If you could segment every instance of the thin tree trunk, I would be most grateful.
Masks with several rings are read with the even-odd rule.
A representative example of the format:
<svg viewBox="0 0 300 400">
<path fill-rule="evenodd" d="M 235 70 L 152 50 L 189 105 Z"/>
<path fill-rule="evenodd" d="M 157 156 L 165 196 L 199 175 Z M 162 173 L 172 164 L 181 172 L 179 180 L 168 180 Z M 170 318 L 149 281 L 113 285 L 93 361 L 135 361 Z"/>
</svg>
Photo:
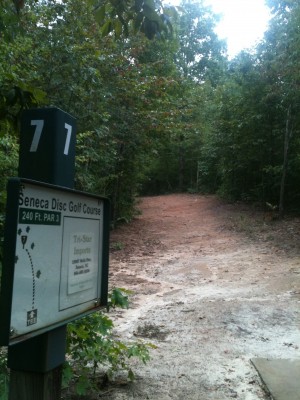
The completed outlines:
<svg viewBox="0 0 300 400">
<path fill-rule="evenodd" d="M 284 214 L 284 204 L 285 190 L 285 186 L 288 164 L 289 148 L 290 142 L 292 135 L 293 131 L 292 133 L 291 112 L 292 107 L 290 103 L 287 111 L 287 115 L 285 132 L 284 149 L 283 161 L 282 172 L 280 190 L 279 211 L 279 215 L 281 219 L 282 218 Z"/>
<path fill-rule="evenodd" d="M 180 140 L 179 147 L 179 174 L 178 181 L 179 191 L 181 192 L 183 191 L 184 183 L 185 156 L 184 151 L 184 144 L 183 146 L 184 138 L 182 134 L 179 139 Z"/>
</svg>

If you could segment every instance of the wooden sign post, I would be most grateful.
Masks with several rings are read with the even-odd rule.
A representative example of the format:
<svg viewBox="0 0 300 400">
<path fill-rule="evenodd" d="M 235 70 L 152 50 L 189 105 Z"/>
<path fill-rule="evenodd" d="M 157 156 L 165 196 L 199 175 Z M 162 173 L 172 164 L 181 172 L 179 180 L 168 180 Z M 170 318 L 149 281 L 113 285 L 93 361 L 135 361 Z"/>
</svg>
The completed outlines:
<svg viewBox="0 0 300 400">
<path fill-rule="evenodd" d="M 21 125 L 19 163 L 19 176 L 39 181 L 74 188 L 75 160 L 76 126 L 74 118 L 58 109 L 54 108 L 30 110 L 23 114 Z M 8 367 L 11 368 L 9 400 L 30 399 L 50 400 L 60 398 L 61 378 L 61 366 L 65 359 L 66 333 L 66 325 L 13 346 L 9 346 L 8 355 Z M 29 393 L 26 398 L 25 392 Z"/>
<path fill-rule="evenodd" d="M 56 108 L 27 110 L 23 117 L 21 127 L 19 168 L 19 178 L 10 179 L 8 186 L 7 209 L 4 242 L 4 258 L 0 298 L 0 345 L 8 345 L 8 366 L 11 370 L 9 400 L 59 400 L 61 396 L 62 365 L 65 360 L 66 336 L 66 323 L 105 306 L 107 302 L 108 274 L 108 255 L 109 205 L 107 199 L 73 190 L 75 165 L 75 121 L 71 116 Z"/>
</svg>

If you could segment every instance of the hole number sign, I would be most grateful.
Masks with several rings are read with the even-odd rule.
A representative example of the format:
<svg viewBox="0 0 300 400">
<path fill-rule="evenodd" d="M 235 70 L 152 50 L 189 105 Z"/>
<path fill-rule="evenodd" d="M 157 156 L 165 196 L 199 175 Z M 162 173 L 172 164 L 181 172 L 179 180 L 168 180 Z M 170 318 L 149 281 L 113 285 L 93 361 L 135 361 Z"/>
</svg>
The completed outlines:
<svg viewBox="0 0 300 400">
<path fill-rule="evenodd" d="M 35 130 L 30 148 L 30 152 L 36 152 L 38 148 L 39 143 L 42 133 L 44 125 L 44 120 L 31 120 L 31 126 L 35 126 Z M 72 127 L 70 124 L 66 123 L 65 122 L 64 126 L 66 130 L 66 139 L 64 149 L 64 154 L 68 156 L 71 139 L 72 131 Z"/>
</svg>

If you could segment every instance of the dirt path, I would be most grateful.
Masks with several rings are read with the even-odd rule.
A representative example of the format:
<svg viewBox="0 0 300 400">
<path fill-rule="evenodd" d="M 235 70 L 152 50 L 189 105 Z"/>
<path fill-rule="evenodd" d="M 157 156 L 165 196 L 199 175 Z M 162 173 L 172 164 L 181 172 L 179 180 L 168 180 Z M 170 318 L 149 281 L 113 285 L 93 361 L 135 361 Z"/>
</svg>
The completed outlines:
<svg viewBox="0 0 300 400">
<path fill-rule="evenodd" d="M 157 345 L 157 349 L 151 351 L 152 359 L 146 366 L 138 364 L 133 367 L 138 379 L 129 385 L 115 384 L 103 398 L 116 400 L 127 399 L 225 400 L 233 398 L 244 400 L 269 399 L 250 361 L 253 357 L 300 359 L 300 323 L 300 220 L 269 221 L 260 213 L 252 211 L 241 205 L 228 205 L 211 196 L 185 195 L 171 195 L 143 198 L 140 203 L 141 215 L 130 224 L 113 231 L 111 240 L 110 285 L 133 290 L 132 303 L 130 310 L 114 312 L 116 334 L 129 340 L 141 338 Z"/>
</svg>

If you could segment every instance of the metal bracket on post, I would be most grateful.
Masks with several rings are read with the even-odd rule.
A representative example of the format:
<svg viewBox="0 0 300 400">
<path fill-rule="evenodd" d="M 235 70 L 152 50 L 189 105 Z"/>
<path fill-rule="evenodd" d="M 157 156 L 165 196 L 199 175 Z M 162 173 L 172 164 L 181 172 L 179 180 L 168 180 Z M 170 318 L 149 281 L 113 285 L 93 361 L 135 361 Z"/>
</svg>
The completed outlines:
<svg viewBox="0 0 300 400">
<path fill-rule="evenodd" d="M 75 119 L 63 111 L 57 108 L 43 108 L 24 111 L 21 122 L 21 128 L 19 162 L 19 176 L 25 178 L 70 188 L 74 187 L 76 127 Z M 66 326 L 62 326 L 20 343 L 9 346 L 8 355 L 8 365 L 11 369 L 10 389 L 9 400 L 60 400 L 61 374 L 61 366 L 65 359 L 66 331 Z"/>
</svg>

